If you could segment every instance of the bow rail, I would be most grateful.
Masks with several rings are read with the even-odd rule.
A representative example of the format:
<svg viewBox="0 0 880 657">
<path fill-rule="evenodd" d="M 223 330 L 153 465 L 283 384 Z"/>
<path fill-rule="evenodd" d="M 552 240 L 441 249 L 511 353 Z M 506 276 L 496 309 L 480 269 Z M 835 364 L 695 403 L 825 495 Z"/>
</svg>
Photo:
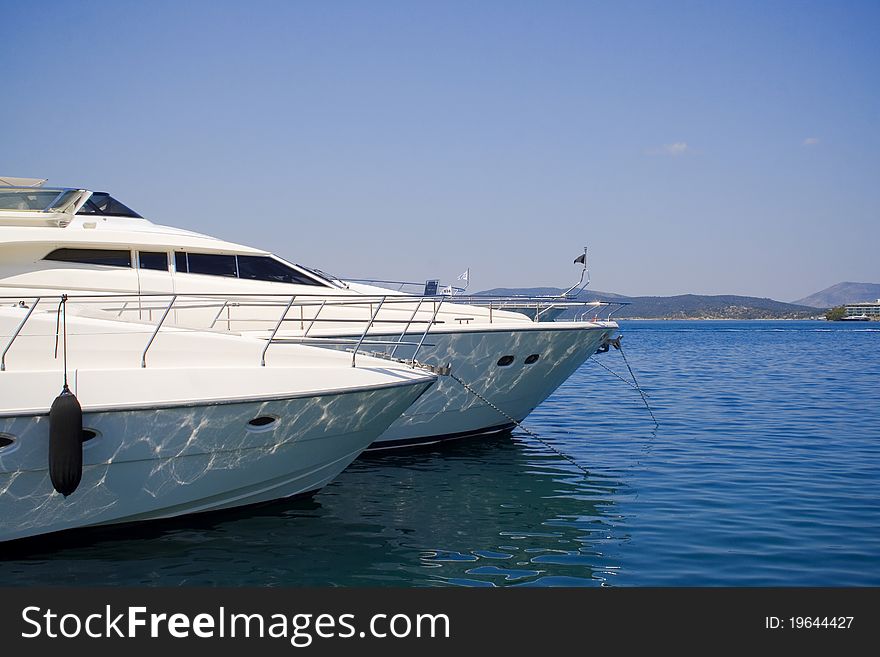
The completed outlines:
<svg viewBox="0 0 880 657">
<path fill-rule="evenodd" d="M 530 325 L 524 314 L 534 321 L 548 321 L 552 314 L 572 310 L 581 322 L 611 321 L 612 314 L 625 304 L 599 301 L 585 302 L 548 297 L 490 296 L 449 297 L 442 295 L 421 296 L 391 293 L 379 295 L 353 294 L 218 294 L 129 293 L 83 294 L 66 294 L 69 313 L 105 319 L 115 319 L 144 324 L 148 337 L 140 355 L 140 367 L 147 367 L 149 349 L 164 331 L 203 331 L 241 334 L 266 340 L 259 361 L 264 366 L 271 345 L 296 343 L 319 346 L 335 346 L 352 352 L 352 367 L 357 366 L 357 356 L 369 349 L 371 355 L 409 363 L 413 367 L 419 366 L 417 357 L 433 329 L 447 324 L 463 330 L 466 325 Z M 0 304 L 28 309 L 10 336 L 1 336 L 0 371 L 7 370 L 7 356 L 40 303 L 46 313 L 56 312 L 50 302 L 59 300 L 63 294 L 0 295 Z M 412 348 L 405 359 L 397 356 L 402 348 Z M 510 315 L 511 311 L 520 314 L 519 319 Z"/>
</svg>

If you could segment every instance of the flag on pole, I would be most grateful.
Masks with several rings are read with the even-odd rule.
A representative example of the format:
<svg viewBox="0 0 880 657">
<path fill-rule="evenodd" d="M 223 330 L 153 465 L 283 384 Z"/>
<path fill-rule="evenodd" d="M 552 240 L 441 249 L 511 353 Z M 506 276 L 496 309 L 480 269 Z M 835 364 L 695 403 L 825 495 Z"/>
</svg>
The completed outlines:
<svg viewBox="0 0 880 657">
<path fill-rule="evenodd" d="M 462 280 L 466 282 L 470 281 L 469 280 L 469 268 L 467 268 L 462 274 L 458 276 L 457 280 Z"/>
<path fill-rule="evenodd" d="M 586 253 L 579 255 L 576 259 L 575 259 L 573 264 L 586 264 Z"/>
</svg>

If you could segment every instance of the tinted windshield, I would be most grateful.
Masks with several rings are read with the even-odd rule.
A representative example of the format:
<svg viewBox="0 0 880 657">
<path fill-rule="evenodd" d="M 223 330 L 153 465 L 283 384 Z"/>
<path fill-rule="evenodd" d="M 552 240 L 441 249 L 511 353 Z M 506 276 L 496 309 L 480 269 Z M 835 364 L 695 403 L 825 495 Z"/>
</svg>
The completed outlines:
<svg viewBox="0 0 880 657">
<path fill-rule="evenodd" d="M 55 189 L 13 188 L 0 188 L 0 210 L 44 211 L 49 209 L 63 206 L 76 192 L 72 190 L 66 191 Z"/>
<path fill-rule="evenodd" d="M 86 214 L 91 215 L 131 217 L 140 218 L 141 216 L 105 192 L 93 192 L 88 200 L 77 213 L 80 215 Z"/>
<path fill-rule="evenodd" d="M 237 258 L 240 277 L 246 279 L 305 285 L 321 285 L 321 283 L 289 266 L 268 256 L 249 256 L 239 255 Z"/>
</svg>

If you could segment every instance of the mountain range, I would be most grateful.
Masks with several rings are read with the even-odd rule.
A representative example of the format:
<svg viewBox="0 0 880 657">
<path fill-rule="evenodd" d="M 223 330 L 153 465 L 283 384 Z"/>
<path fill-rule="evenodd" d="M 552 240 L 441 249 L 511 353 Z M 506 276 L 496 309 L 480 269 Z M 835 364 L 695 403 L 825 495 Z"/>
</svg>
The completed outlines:
<svg viewBox="0 0 880 657">
<path fill-rule="evenodd" d="M 842 282 L 793 302 L 795 304 L 820 308 L 827 308 L 851 303 L 880 300 L 880 284 L 872 283 Z"/>
<path fill-rule="evenodd" d="M 592 290 L 584 290 L 576 298 L 581 301 L 619 301 L 627 304 L 613 315 L 618 318 L 715 319 L 804 319 L 823 316 L 823 312 L 819 308 L 801 304 L 794 304 L 777 301 L 772 299 L 734 295 L 700 295 L 690 294 L 670 296 L 629 296 Z M 564 289 L 549 287 L 529 288 L 493 288 L 476 294 L 497 295 L 555 296 L 564 293 Z M 580 311 L 568 310 L 559 319 L 570 318 Z"/>
</svg>

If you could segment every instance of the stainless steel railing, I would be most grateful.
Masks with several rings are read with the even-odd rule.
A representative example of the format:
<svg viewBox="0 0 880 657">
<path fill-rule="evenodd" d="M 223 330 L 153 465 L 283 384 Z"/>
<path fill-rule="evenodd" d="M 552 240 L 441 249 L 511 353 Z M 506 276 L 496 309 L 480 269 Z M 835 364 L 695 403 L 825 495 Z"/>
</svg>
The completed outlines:
<svg viewBox="0 0 880 657">
<path fill-rule="evenodd" d="M 399 349 L 405 346 L 413 347 L 413 353 L 405 360 L 413 367 L 432 330 L 443 323 L 458 327 L 464 321 L 480 324 L 513 323 L 510 314 L 498 315 L 501 310 L 530 315 L 535 322 L 559 310 L 580 312 L 579 321 L 598 321 L 601 313 L 606 320 L 624 304 L 598 301 L 585 302 L 546 297 L 500 297 L 477 296 L 461 297 L 385 294 L 381 295 L 300 293 L 292 295 L 252 294 L 147 294 L 111 293 L 86 295 L 67 294 L 68 307 L 79 304 L 109 313 L 107 318 L 147 324 L 151 331 L 141 353 L 140 366 L 146 368 L 148 353 L 163 329 L 216 332 L 225 311 L 225 333 L 245 333 L 259 337 L 265 330 L 266 334 L 260 357 L 260 365 L 265 367 L 268 348 L 274 344 L 291 343 L 341 347 L 352 351 L 352 366 L 357 366 L 357 357 L 366 347 L 383 347 L 385 356 L 396 360 Z M 60 299 L 60 294 L 0 296 L 0 305 L 10 301 L 29 309 L 9 336 L 0 355 L 0 371 L 5 371 L 7 355 L 42 300 Z M 462 317 L 461 303 L 486 310 L 485 314 Z M 286 323 L 300 324 L 299 330 L 281 332 Z M 161 312 L 158 322 L 144 322 L 144 312 L 149 317 Z M 313 335 L 317 327 L 324 327 L 322 335 Z M 289 317 L 294 308 L 300 317 Z"/>
<path fill-rule="evenodd" d="M 0 357 L 0 371 L 6 371 L 6 356 L 13 343 L 18 336 L 33 313 L 37 305 L 41 301 L 41 297 L 36 297 L 24 317 L 17 326 L 6 345 Z M 19 301 L 20 306 L 24 304 L 24 301 Z"/>
</svg>

